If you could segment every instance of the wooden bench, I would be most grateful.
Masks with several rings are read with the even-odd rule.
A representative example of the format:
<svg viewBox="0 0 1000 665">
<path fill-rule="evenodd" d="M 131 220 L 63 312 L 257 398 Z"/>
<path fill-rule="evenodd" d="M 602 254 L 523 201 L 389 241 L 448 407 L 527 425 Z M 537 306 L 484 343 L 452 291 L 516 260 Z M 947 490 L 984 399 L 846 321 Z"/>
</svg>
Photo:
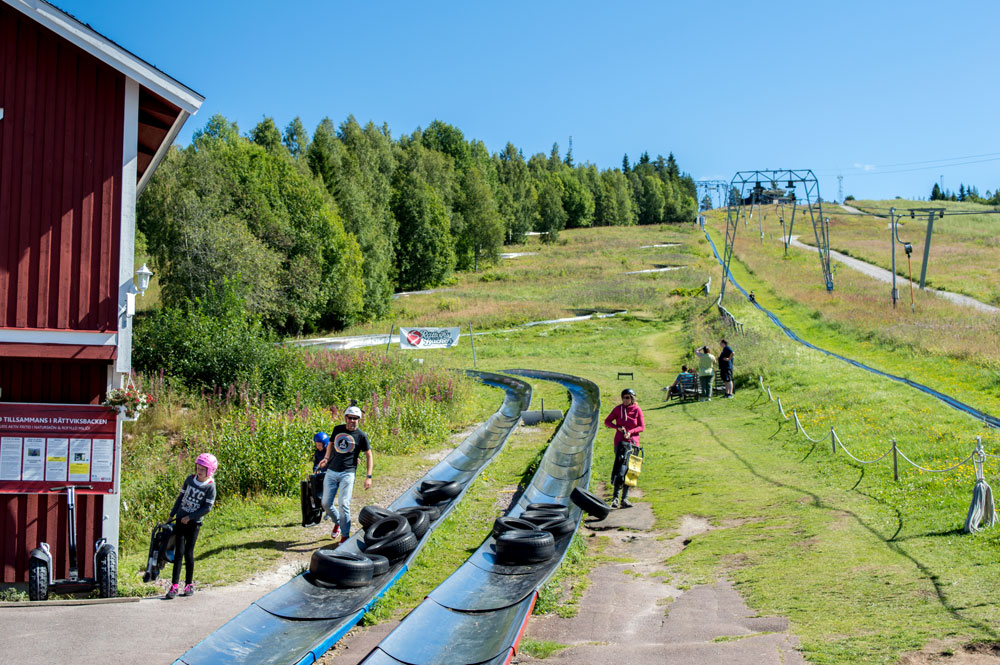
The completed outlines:
<svg viewBox="0 0 1000 665">
<path fill-rule="evenodd" d="M 633 372 L 621 372 L 621 371 L 617 373 L 617 379 L 620 380 L 625 376 L 629 377 L 629 378 L 634 380 Z"/>
<path fill-rule="evenodd" d="M 700 385 L 697 376 L 690 374 L 686 374 L 681 377 L 676 389 L 672 390 L 668 387 L 666 390 L 667 394 L 667 400 L 676 399 L 680 401 L 691 401 L 699 399 L 700 395 Z"/>
</svg>

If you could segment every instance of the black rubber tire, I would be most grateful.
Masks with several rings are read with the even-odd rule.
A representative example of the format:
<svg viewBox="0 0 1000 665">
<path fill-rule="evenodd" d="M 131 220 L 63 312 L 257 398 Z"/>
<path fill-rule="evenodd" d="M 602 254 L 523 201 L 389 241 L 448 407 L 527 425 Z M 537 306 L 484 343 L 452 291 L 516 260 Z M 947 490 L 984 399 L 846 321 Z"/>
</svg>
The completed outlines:
<svg viewBox="0 0 1000 665">
<path fill-rule="evenodd" d="M 422 481 L 420 488 L 420 493 L 426 503 L 435 503 L 456 497 L 461 493 L 462 487 L 457 481 Z"/>
<path fill-rule="evenodd" d="M 378 554 L 384 556 L 391 562 L 398 561 L 414 550 L 418 544 L 418 540 L 415 534 L 408 530 L 397 538 L 379 540 L 365 547 L 365 555 L 374 554 Z"/>
<path fill-rule="evenodd" d="M 410 507 L 400 509 L 398 513 L 407 518 L 411 530 L 418 539 L 422 538 L 427 532 L 430 526 L 430 513 L 419 508 Z"/>
<path fill-rule="evenodd" d="M 576 528 L 576 524 L 575 520 L 568 518 L 560 518 L 537 525 L 539 529 L 550 532 L 557 539 L 563 536 L 574 532 Z"/>
<path fill-rule="evenodd" d="M 410 532 L 409 522 L 405 516 L 400 514 L 392 514 L 377 521 L 365 530 L 364 541 L 366 546 L 370 546 L 381 541 L 394 539 L 405 533 Z"/>
<path fill-rule="evenodd" d="M 415 505 L 402 510 L 410 509 L 423 511 L 427 513 L 429 518 L 429 522 L 433 522 L 441 517 L 441 510 L 439 507 L 431 505 L 427 506 L 419 505 Z"/>
<path fill-rule="evenodd" d="M 311 558 L 309 573 L 319 580 L 339 587 L 350 588 L 364 587 L 373 580 L 374 563 L 368 556 L 328 549 L 319 549 L 314 552 Z"/>
<path fill-rule="evenodd" d="M 118 594 L 118 563 L 117 552 L 112 548 L 107 551 L 103 556 L 99 556 L 95 562 L 95 574 L 100 598 L 115 598 Z"/>
<path fill-rule="evenodd" d="M 511 530 L 500 535 L 496 540 L 497 559 L 501 563 L 511 565 L 520 565 L 546 562 L 554 556 L 554 538 L 552 534 L 546 531 L 536 530 Z"/>
<path fill-rule="evenodd" d="M 506 517 L 499 517 L 495 520 L 492 532 L 494 539 L 498 538 L 501 534 L 511 530 L 536 530 L 540 527 L 532 523 L 518 518 Z"/>
<path fill-rule="evenodd" d="M 611 509 L 609 505 L 601 499 L 593 494 L 577 487 L 573 489 L 570 497 L 574 504 L 586 513 L 602 521 L 609 513 Z"/>
<path fill-rule="evenodd" d="M 29 563 L 29 599 L 32 601 L 44 601 L 48 599 L 49 576 L 48 569 L 44 562 L 37 559 L 32 559 Z"/>
<path fill-rule="evenodd" d="M 518 515 L 518 518 L 532 523 L 537 525 L 559 519 L 565 519 L 566 515 L 559 511 L 539 510 L 527 511 L 527 510 Z"/>
<path fill-rule="evenodd" d="M 551 503 L 531 503 L 525 507 L 524 512 L 540 510 L 542 511 L 557 512 L 562 513 L 564 517 L 568 517 L 569 513 L 569 507 L 563 504 Z"/>
<path fill-rule="evenodd" d="M 366 530 L 373 524 L 378 521 L 393 514 L 393 512 L 376 505 L 368 505 L 361 509 L 358 518 L 361 525 Z"/>
<path fill-rule="evenodd" d="M 391 566 L 387 557 L 377 554 L 365 552 L 364 556 L 372 560 L 373 564 L 373 577 L 378 577 L 388 572 Z"/>
</svg>

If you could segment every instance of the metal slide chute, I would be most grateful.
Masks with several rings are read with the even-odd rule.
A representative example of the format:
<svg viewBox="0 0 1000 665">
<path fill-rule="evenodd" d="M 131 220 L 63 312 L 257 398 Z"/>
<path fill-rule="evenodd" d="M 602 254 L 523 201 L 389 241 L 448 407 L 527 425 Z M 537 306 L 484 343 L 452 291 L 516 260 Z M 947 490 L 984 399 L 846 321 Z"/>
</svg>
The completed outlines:
<svg viewBox="0 0 1000 665">
<path fill-rule="evenodd" d="M 178 659 L 174 665 L 216 665 L 235 663 L 251 665 L 307 665 L 314 662 L 360 620 L 366 610 L 402 576 L 427 539 L 425 535 L 416 549 L 368 586 L 357 588 L 333 588 L 314 583 L 306 572 L 264 596 Z M 505 390 L 505 398 L 500 408 L 447 456 L 391 504 L 390 511 L 417 504 L 417 490 L 422 482 L 429 480 L 453 480 L 462 485 L 462 492 L 445 504 L 440 504 L 441 516 L 430 525 L 432 531 L 461 499 L 474 478 L 495 458 L 519 423 L 521 414 L 530 405 L 531 389 L 529 384 L 513 377 L 485 372 L 468 371 L 468 375 L 484 383 Z M 359 552 L 360 531 L 338 548 L 351 552 Z"/>
<path fill-rule="evenodd" d="M 362 662 L 366 665 L 505 665 L 513 657 L 537 598 L 538 591 L 558 568 L 576 530 L 556 539 L 556 555 L 547 562 L 524 565 L 506 565 L 497 561 L 495 541 L 491 535 L 461 567 L 433 591 Z M 506 514 L 516 518 L 530 503 L 561 503 L 571 508 L 569 513 L 578 528 L 583 513 L 568 499 L 574 488 L 588 488 L 593 444 L 599 424 L 600 394 L 596 385 L 588 380 L 557 373 L 531 370 L 510 370 L 512 374 L 558 382 L 570 390 L 571 404 L 564 421 L 550 443 L 533 478 L 516 503 Z"/>
</svg>

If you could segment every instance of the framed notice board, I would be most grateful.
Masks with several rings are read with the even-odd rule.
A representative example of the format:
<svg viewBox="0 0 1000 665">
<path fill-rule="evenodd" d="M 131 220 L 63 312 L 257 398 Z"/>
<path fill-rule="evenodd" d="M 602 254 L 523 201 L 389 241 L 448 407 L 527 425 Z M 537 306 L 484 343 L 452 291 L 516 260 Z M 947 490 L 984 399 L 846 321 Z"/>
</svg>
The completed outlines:
<svg viewBox="0 0 1000 665">
<path fill-rule="evenodd" d="M 25 493 L 44 492 L 50 488 L 69 485 L 91 485 L 91 492 L 112 493 L 114 488 L 118 448 L 116 438 L 117 414 L 103 405 L 86 405 L 0 403 L 0 493 Z"/>
</svg>

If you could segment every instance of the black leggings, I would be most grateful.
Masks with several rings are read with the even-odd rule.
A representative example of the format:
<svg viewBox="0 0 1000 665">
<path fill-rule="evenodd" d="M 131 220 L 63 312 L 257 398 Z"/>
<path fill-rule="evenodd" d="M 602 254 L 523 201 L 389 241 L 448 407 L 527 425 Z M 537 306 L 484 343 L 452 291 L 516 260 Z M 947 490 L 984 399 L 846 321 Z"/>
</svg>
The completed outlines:
<svg viewBox="0 0 1000 665">
<path fill-rule="evenodd" d="M 615 448 L 615 458 L 612 473 L 613 498 L 617 498 L 619 491 L 622 496 L 622 500 L 626 499 L 629 491 L 629 486 L 624 484 L 625 476 L 627 471 L 626 460 L 629 450 L 629 446 L 623 443 Z"/>
<path fill-rule="evenodd" d="M 193 583 L 194 559 L 193 552 L 201 525 L 193 522 L 184 523 L 176 522 L 174 529 L 175 546 L 172 579 L 172 584 L 176 585 L 179 581 L 182 555 L 185 568 L 185 584 Z"/>
</svg>

